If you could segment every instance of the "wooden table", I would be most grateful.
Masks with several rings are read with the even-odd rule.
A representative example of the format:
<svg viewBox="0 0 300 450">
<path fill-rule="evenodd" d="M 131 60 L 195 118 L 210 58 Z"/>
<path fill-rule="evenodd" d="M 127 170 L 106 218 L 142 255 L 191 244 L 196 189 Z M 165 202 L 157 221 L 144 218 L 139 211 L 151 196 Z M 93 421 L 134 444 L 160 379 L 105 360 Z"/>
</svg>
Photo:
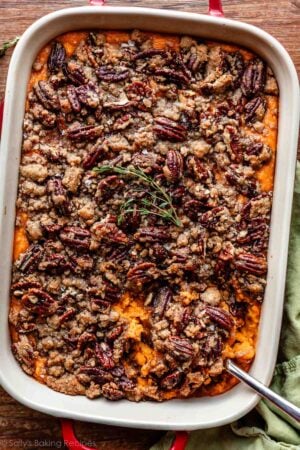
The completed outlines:
<svg viewBox="0 0 300 450">
<path fill-rule="evenodd" d="M 7 449 L 11 448 L 15 450 L 28 449 L 49 450 L 55 448 L 64 448 L 61 437 L 59 421 L 53 418 L 26 408 L 14 400 L 0 388 L 0 449 Z M 300 70 L 300 49 L 299 45 L 300 13 L 300 0 L 223 0 L 225 16 L 260 26 L 277 38 L 286 47 L 293 59 L 299 72 Z M 86 4 L 83 0 L 21 0 L 0 0 L 0 43 L 22 33 L 33 21 L 47 13 L 64 7 L 79 6 Z M 163 434 L 159 432 L 128 429 L 81 423 L 77 422 L 76 427 L 77 436 L 88 445 L 92 445 L 102 450 L 146 450 Z M 203 13 L 207 13 L 207 0 L 123 0 L 108 0 L 107 3 L 111 5 L 149 6 Z M 6 57 L 0 60 L 0 99 L 4 93 L 7 68 L 10 56 L 10 51 Z"/>
</svg>

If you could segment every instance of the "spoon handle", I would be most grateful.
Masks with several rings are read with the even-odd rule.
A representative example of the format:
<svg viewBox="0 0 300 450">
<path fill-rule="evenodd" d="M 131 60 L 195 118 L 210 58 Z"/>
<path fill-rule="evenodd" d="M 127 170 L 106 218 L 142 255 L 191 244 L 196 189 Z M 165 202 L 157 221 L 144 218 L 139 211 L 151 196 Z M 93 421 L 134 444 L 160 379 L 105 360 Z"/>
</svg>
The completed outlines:
<svg viewBox="0 0 300 450">
<path fill-rule="evenodd" d="M 231 360 L 228 360 L 226 366 L 227 371 L 240 380 L 249 386 L 257 392 L 260 396 L 265 398 L 271 402 L 288 415 L 300 423 L 300 409 L 267 387 L 234 364 Z"/>
</svg>

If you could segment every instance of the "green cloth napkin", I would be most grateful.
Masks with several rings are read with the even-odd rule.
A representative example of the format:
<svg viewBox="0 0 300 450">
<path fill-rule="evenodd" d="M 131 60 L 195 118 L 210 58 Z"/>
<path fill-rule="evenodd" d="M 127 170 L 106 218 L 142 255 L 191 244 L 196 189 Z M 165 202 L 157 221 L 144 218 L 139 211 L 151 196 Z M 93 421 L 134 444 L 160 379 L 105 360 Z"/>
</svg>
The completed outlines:
<svg viewBox="0 0 300 450">
<path fill-rule="evenodd" d="M 295 421 L 289 419 L 281 412 L 268 402 L 261 400 L 255 409 L 241 419 L 229 425 L 210 429 L 191 432 L 186 450 L 300 450 L 300 428 Z M 273 390 L 300 407 L 300 285 L 300 176 L 300 163 L 297 163 L 293 210 L 291 227 L 287 276 L 285 305 L 278 359 L 271 385 Z M 169 450 L 174 437 L 174 433 L 169 433 L 159 442 L 149 450 Z"/>
</svg>

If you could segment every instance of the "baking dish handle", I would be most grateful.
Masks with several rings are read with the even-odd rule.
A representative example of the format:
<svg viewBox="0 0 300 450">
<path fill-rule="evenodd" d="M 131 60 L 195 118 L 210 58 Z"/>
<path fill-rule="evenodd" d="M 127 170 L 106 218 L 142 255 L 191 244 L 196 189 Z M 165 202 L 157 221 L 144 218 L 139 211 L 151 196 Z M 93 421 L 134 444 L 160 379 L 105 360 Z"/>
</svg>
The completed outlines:
<svg viewBox="0 0 300 450">
<path fill-rule="evenodd" d="M 222 0 L 209 0 L 209 15 L 211 15 L 217 17 L 223 17 L 224 15 L 222 5 Z"/>
<path fill-rule="evenodd" d="M 73 425 L 71 420 L 65 419 L 61 419 L 62 436 L 65 444 L 69 450 L 97 450 L 86 446 L 80 443 L 77 439 L 75 435 Z M 184 450 L 186 446 L 188 439 L 188 433 L 183 431 L 175 433 L 175 438 L 171 447 L 170 450 Z"/>
</svg>

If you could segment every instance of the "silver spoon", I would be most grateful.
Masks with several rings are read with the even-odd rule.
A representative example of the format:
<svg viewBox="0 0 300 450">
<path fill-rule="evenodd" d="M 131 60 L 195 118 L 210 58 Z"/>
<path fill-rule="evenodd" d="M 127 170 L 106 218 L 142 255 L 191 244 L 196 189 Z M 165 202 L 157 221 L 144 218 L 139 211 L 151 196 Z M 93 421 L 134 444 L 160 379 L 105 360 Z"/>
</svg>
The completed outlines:
<svg viewBox="0 0 300 450">
<path fill-rule="evenodd" d="M 227 360 L 226 364 L 226 368 L 229 373 L 252 388 L 254 390 L 262 397 L 270 401 L 289 416 L 299 422 L 300 422 L 300 409 L 267 387 L 234 364 L 231 360 Z"/>
</svg>

